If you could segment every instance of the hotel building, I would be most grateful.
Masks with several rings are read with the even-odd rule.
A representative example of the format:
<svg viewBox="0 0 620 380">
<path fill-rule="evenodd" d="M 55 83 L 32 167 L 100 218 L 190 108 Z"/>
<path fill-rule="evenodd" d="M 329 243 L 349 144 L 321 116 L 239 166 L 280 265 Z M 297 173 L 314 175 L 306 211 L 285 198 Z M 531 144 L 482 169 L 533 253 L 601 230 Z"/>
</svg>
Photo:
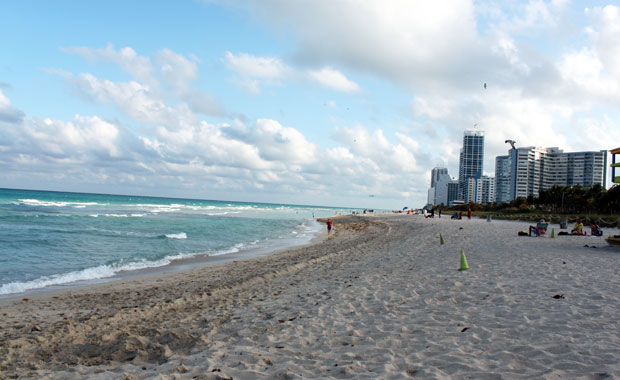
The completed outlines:
<svg viewBox="0 0 620 380">
<path fill-rule="evenodd" d="M 564 152 L 556 147 L 547 148 L 537 147 L 523 147 L 509 150 L 508 155 L 496 157 L 496 202 L 507 202 L 520 197 L 526 198 L 529 194 L 537 198 L 540 190 L 546 190 L 555 185 L 564 186 L 578 185 L 585 188 L 598 184 L 605 187 L 605 182 L 607 162 L 607 151 Z"/>
<path fill-rule="evenodd" d="M 464 131 L 463 142 L 463 146 L 460 153 L 459 168 L 459 199 L 463 200 L 467 202 L 473 201 L 477 198 L 475 180 L 473 187 L 470 181 L 470 177 L 479 180 L 482 176 L 483 171 L 484 149 L 484 131 Z"/>
</svg>

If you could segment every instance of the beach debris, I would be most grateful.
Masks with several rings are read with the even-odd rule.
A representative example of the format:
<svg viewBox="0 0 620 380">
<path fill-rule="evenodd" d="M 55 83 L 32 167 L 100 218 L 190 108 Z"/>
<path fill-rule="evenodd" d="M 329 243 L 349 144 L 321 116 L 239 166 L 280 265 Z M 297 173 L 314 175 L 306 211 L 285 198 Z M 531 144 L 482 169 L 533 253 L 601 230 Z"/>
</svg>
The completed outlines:
<svg viewBox="0 0 620 380">
<path fill-rule="evenodd" d="M 565 296 L 562 294 L 557 294 L 555 295 L 551 298 L 558 299 L 565 299 Z"/>
<path fill-rule="evenodd" d="M 469 269 L 468 263 L 465 255 L 464 250 L 461 250 L 460 255 L 460 264 L 459 271 L 461 271 Z"/>
<path fill-rule="evenodd" d="M 461 329 L 461 332 L 464 332 L 468 330 L 469 329 L 471 328 L 469 327 L 465 327 Z"/>
<path fill-rule="evenodd" d="M 442 234 L 440 232 L 440 245 L 441 245 L 445 244 Z"/>
</svg>

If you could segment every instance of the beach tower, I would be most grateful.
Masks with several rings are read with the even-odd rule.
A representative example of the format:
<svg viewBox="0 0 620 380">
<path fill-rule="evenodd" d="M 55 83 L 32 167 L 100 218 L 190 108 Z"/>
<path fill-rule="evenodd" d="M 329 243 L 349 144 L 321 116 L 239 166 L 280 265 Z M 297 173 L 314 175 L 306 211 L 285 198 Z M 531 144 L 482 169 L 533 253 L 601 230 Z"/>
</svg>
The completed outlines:
<svg viewBox="0 0 620 380">
<path fill-rule="evenodd" d="M 611 156 L 612 154 L 611 175 L 611 181 L 614 183 L 620 183 L 620 175 L 616 176 L 616 174 L 615 169 L 619 167 L 620 167 L 620 162 L 617 162 L 616 155 L 620 155 L 620 147 L 615 149 L 610 150 Z M 619 156 L 618 161 L 620 161 L 620 157 Z"/>
</svg>

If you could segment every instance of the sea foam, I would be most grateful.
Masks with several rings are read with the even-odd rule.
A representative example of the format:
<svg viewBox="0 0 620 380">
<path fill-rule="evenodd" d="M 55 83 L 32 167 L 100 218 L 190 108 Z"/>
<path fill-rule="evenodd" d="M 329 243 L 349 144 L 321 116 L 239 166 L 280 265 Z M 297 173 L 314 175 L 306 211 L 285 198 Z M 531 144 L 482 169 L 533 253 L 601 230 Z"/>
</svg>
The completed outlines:
<svg viewBox="0 0 620 380">
<path fill-rule="evenodd" d="M 181 233 L 173 234 L 166 234 L 165 236 L 166 238 L 175 239 L 187 239 L 187 237 L 186 233 L 182 232 Z"/>
</svg>

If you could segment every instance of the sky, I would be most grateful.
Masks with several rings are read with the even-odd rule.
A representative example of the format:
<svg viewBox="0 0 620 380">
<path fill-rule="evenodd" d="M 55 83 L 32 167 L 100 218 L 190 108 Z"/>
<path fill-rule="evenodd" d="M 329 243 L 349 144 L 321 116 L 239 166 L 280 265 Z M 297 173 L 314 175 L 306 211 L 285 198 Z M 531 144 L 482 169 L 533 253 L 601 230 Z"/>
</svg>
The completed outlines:
<svg viewBox="0 0 620 380">
<path fill-rule="evenodd" d="M 458 158 L 465 129 L 485 131 L 485 175 L 494 175 L 495 156 L 507 154 L 509 138 L 519 146 L 558 147 L 568 152 L 612 149 L 620 146 L 620 8 L 614 1 L 470 1 L 364 0 L 130 1 L 0 1 L 0 187 L 14 188 L 386 209 L 425 206 L 432 167 L 447 167 L 451 176 L 458 177 Z"/>
</svg>

